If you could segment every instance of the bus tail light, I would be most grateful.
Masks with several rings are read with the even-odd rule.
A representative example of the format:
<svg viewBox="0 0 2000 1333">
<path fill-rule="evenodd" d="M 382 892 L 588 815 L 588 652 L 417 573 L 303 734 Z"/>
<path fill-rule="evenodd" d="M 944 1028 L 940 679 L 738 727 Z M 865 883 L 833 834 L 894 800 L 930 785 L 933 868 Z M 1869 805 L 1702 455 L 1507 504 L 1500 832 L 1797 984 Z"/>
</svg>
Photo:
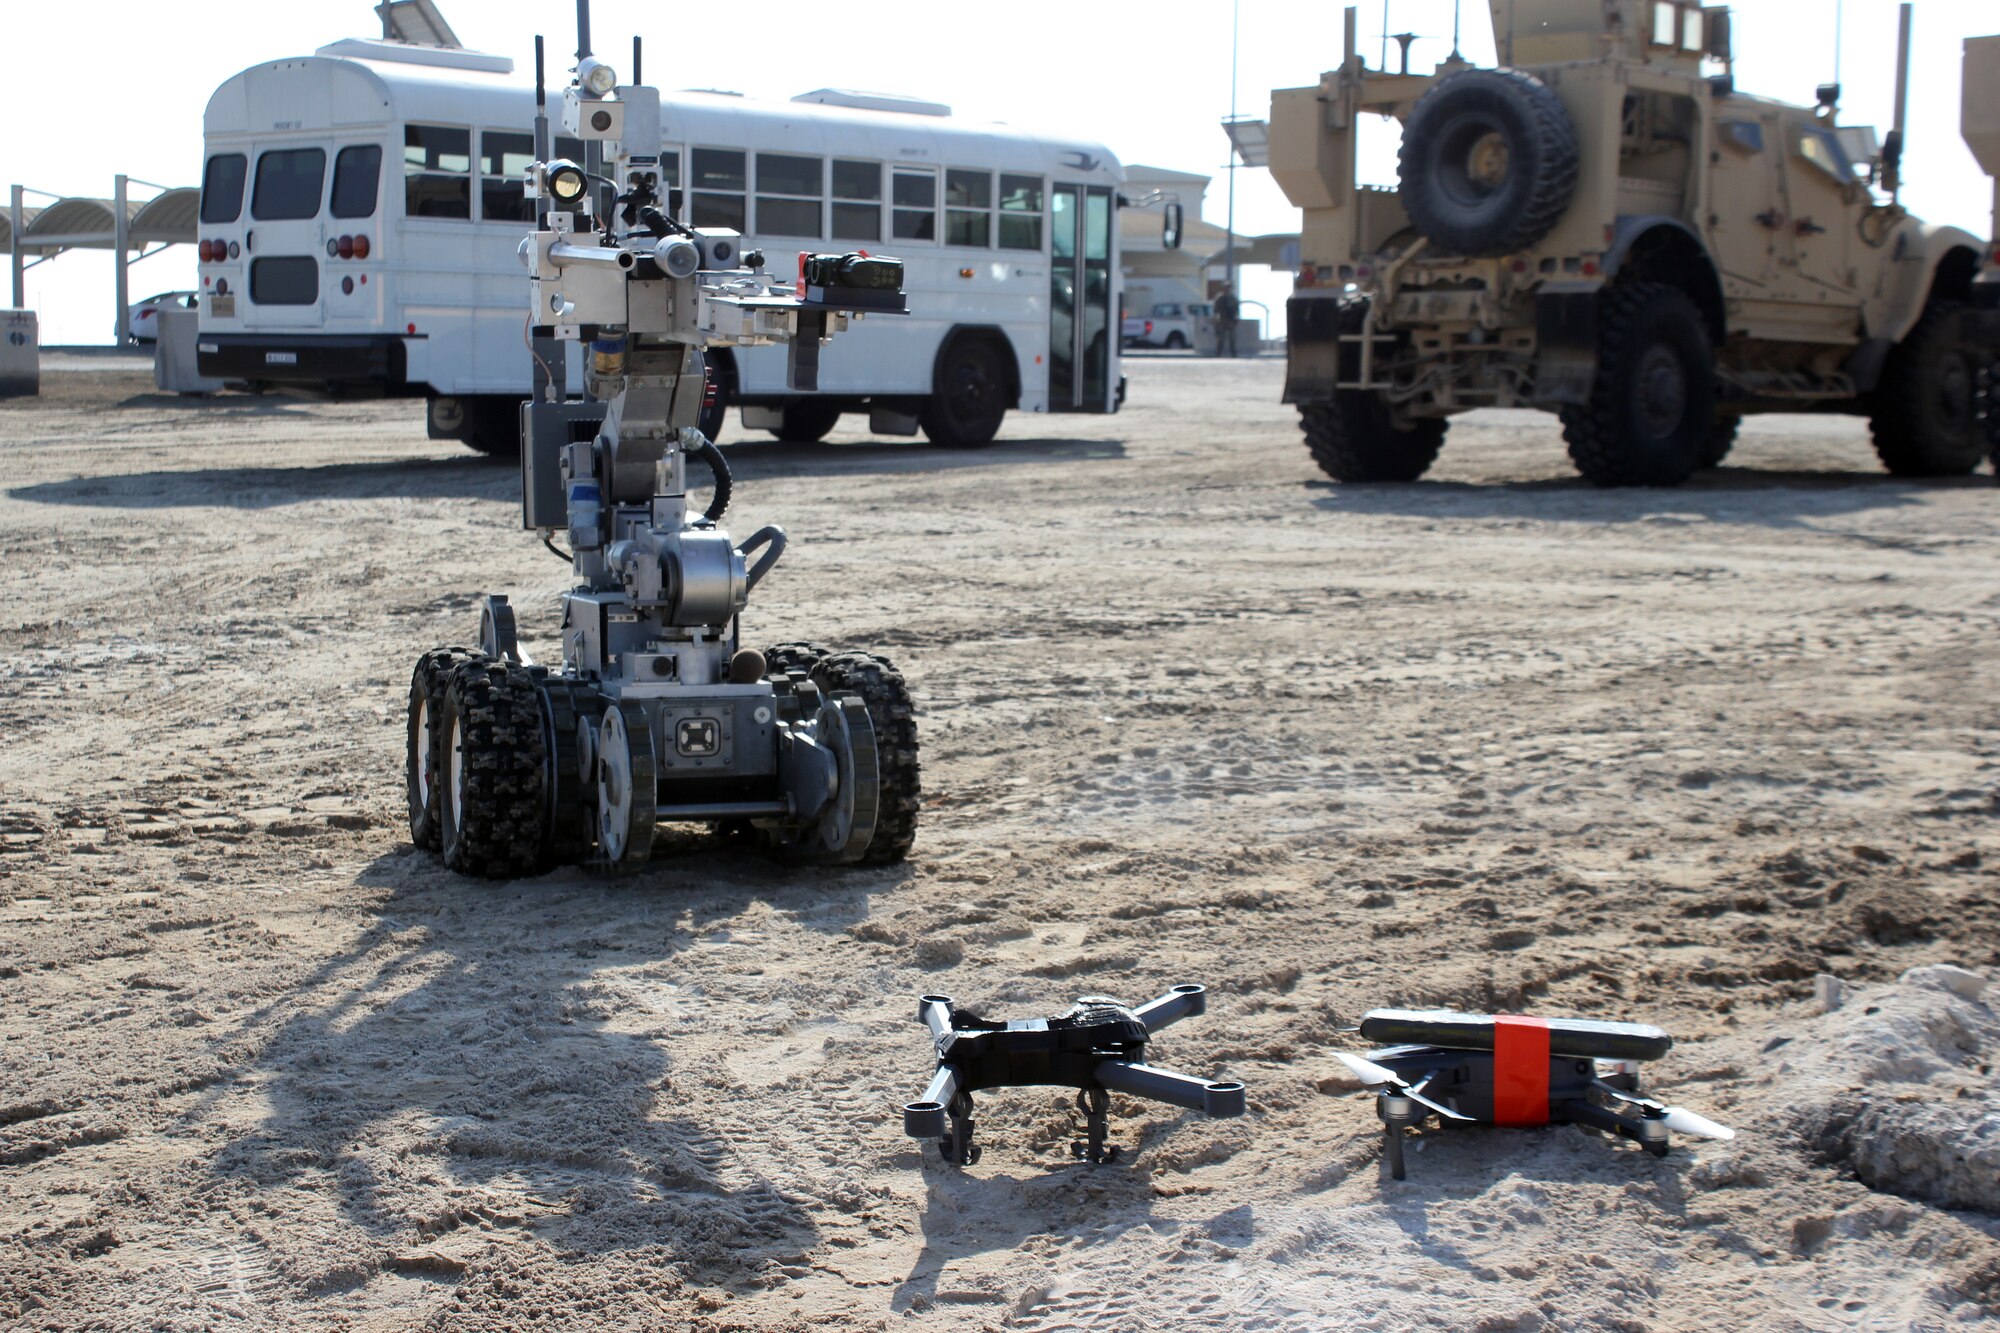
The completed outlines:
<svg viewBox="0 0 2000 1333">
<path fill-rule="evenodd" d="M 213 242 L 207 239 L 201 239 L 198 244 L 198 261 L 204 263 L 213 262 Z"/>
<path fill-rule="evenodd" d="M 1317 282 L 1317 271 L 1316 266 L 1306 263 L 1301 269 L 1297 277 L 1297 286 L 1301 288 L 1310 288 L 1315 286 Z"/>
<path fill-rule="evenodd" d="M 336 245 L 338 256 L 343 259 L 354 259 L 354 240 L 352 236 L 343 234 L 338 238 Z"/>
<path fill-rule="evenodd" d="M 369 238 L 364 234 L 358 234 L 353 237 L 353 258 L 364 260 L 368 258 L 370 253 L 370 245 Z"/>
</svg>

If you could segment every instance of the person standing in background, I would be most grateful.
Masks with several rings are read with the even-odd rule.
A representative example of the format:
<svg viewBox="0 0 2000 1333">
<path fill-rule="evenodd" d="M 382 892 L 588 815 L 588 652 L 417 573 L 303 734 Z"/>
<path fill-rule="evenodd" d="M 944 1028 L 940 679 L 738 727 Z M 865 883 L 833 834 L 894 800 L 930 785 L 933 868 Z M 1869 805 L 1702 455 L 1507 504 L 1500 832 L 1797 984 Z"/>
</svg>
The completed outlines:
<svg viewBox="0 0 2000 1333">
<path fill-rule="evenodd" d="M 1233 284 L 1224 282 L 1215 300 L 1214 309 L 1217 337 L 1217 355 L 1235 358 L 1239 355 L 1237 344 L 1237 331 L 1240 308 L 1240 303 L 1233 290 Z"/>
</svg>

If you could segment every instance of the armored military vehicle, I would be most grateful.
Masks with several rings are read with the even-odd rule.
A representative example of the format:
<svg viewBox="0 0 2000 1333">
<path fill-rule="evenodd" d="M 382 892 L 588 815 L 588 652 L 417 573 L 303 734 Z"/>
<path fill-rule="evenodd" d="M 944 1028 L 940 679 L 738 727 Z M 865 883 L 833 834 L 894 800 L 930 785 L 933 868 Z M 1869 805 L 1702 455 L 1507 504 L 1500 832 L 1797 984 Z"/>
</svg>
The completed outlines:
<svg viewBox="0 0 2000 1333">
<path fill-rule="evenodd" d="M 1682 0 L 1491 0 L 1500 68 L 1477 68 L 1456 53 L 1427 74 L 1366 69 L 1355 48 L 1355 10 L 1347 10 L 1345 60 L 1313 86 L 1273 92 L 1269 160 L 1276 180 L 1303 212 L 1302 264 L 1288 308 L 1290 346 L 1284 400 L 1297 405 L 1313 459 L 1340 482 L 1415 480 L 1437 457 L 1450 416 L 1483 406 L 1537 407 L 1558 412 L 1576 469 L 1598 485 L 1675 485 L 1723 459 L 1746 413 L 1828 411 L 1869 416 L 1881 463 L 1898 476 L 1950 476 L 1974 471 L 1996 446 L 1991 386 L 2000 357 L 2000 255 L 1967 231 L 1920 222 L 1899 205 L 1911 7 L 1904 4 L 1895 126 L 1887 136 L 1840 122 L 1838 86 L 1820 87 L 1816 106 L 1794 106 L 1734 90 L 1729 11 Z M 2000 165 L 2000 38 L 1967 42 L 1963 131 L 1989 175 Z M 1356 185 L 1356 130 L 1378 113 L 1402 121 L 1398 189 Z"/>
</svg>

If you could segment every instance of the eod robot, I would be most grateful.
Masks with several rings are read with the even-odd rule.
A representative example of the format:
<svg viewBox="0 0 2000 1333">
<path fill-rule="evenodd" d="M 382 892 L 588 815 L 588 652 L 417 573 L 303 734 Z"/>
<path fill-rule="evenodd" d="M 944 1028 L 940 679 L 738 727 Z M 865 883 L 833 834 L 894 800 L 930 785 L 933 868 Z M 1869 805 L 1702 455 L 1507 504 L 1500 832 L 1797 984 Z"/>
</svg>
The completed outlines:
<svg viewBox="0 0 2000 1333">
<path fill-rule="evenodd" d="M 564 130 L 592 144 L 591 165 L 549 160 L 547 114 L 539 111 L 528 193 L 537 200 L 538 228 L 520 247 L 529 275 L 536 395 L 523 409 L 523 524 L 573 564 L 578 584 L 561 598 L 561 668 L 534 665 L 520 650 L 506 597 L 484 599 L 480 649 L 436 648 L 418 661 L 409 693 L 407 779 L 412 837 L 459 871 L 501 877 L 568 862 L 631 866 L 647 861 L 660 824 L 697 821 L 749 832 L 771 850 L 823 863 L 888 862 L 904 857 L 914 837 L 920 794 L 917 738 L 906 683 L 885 657 L 788 643 L 763 652 L 741 646 L 739 615 L 786 548 L 783 529 L 768 526 L 738 544 L 719 525 L 732 490 L 724 457 L 697 428 L 705 391 L 704 347 L 789 342 L 793 389 L 815 387 L 819 344 L 860 312 L 902 313 L 901 262 L 857 254 L 801 256 L 796 283 L 778 281 L 732 232 L 687 228 L 660 208 L 660 102 L 656 88 L 626 85 L 590 52 L 586 9 L 580 5 L 578 69 L 563 97 Z M 564 400 L 564 355 L 588 344 L 585 399 Z M 693 512 L 686 494 L 690 461 L 713 475 L 712 500 Z"/>
</svg>

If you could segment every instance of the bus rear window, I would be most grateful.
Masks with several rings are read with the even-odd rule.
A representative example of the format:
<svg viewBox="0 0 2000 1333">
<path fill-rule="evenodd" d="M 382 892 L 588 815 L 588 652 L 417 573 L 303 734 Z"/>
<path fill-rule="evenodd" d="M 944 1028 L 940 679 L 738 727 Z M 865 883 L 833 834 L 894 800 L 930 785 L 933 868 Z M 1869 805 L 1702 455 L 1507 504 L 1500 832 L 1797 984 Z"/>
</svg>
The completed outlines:
<svg viewBox="0 0 2000 1333">
<path fill-rule="evenodd" d="M 247 158 L 243 153 L 216 154 L 209 158 L 205 168 L 201 194 L 200 219 L 201 223 L 218 224 L 235 222 L 241 215 L 243 193 L 247 172 Z"/>
<path fill-rule="evenodd" d="M 358 145 L 341 149 L 336 158 L 330 209 L 333 218 L 368 218 L 376 212 L 382 151 L 378 145 Z"/>
<path fill-rule="evenodd" d="M 252 218 L 263 221 L 310 219 L 319 215 L 325 174 L 326 153 L 320 148 L 267 151 L 258 160 L 251 208 Z"/>
<path fill-rule="evenodd" d="M 411 124 L 406 126 L 404 158 L 407 218 L 471 219 L 471 135 L 469 129 Z"/>
<path fill-rule="evenodd" d="M 252 301 L 261 305 L 312 305 L 318 300 L 318 272 L 316 260 L 310 256 L 259 257 L 252 262 L 250 272 L 250 293 Z"/>
</svg>

